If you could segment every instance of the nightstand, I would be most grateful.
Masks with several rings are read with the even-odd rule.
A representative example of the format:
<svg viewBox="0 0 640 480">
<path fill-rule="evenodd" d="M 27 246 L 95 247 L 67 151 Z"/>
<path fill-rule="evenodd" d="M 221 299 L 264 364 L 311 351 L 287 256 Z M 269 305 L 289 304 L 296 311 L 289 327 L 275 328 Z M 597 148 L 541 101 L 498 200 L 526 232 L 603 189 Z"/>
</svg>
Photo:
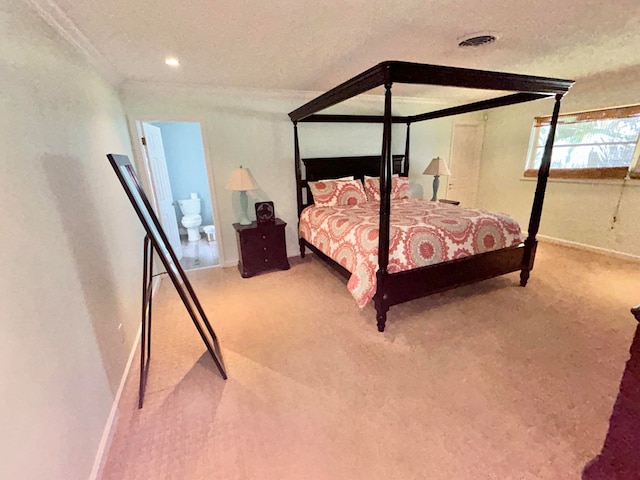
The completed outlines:
<svg viewBox="0 0 640 480">
<path fill-rule="evenodd" d="M 258 225 L 255 221 L 248 225 L 233 224 L 236 231 L 239 259 L 238 268 L 243 278 L 247 278 L 259 273 L 276 268 L 285 270 L 290 268 L 287 256 L 285 234 L 286 222 L 276 218 L 274 224 L 262 224 Z"/>
</svg>

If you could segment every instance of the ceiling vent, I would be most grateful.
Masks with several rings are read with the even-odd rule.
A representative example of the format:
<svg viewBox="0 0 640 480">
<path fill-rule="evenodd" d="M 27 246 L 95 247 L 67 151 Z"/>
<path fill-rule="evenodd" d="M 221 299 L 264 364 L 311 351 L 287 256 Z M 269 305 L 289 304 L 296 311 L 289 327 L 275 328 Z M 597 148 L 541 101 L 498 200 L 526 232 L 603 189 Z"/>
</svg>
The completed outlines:
<svg viewBox="0 0 640 480">
<path fill-rule="evenodd" d="M 497 40 L 497 36 L 493 34 L 477 34 L 479 35 L 474 35 L 464 39 L 459 42 L 458 45 L 460 47 L 477 47 L 489 44 Z"/>
</svg>

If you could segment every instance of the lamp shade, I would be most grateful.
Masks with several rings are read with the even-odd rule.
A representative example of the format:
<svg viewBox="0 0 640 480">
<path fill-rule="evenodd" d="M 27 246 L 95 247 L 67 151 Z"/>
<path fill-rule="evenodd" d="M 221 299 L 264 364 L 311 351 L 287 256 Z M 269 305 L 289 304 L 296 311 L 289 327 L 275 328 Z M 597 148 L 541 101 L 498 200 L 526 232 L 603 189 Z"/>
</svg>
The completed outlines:
<svg viewBox="0 0 640 480">
<path fill-rule="evenodd" d="M 434 157 L 423 173 L 425 175 L 432 175 L 436 176 L 443 175 L 452 175 L 447 165 L 444 160 L 439 157 Z"/>
<path fill-rule="evenodd" d="M 229 181 L 226 186 L 226 190 L 239 191 L 244 191 L 255 190 L 259 188 L 257 183 L 248 168 L 239 167 L 233 170 L 232 175 Z"/>
</svg>

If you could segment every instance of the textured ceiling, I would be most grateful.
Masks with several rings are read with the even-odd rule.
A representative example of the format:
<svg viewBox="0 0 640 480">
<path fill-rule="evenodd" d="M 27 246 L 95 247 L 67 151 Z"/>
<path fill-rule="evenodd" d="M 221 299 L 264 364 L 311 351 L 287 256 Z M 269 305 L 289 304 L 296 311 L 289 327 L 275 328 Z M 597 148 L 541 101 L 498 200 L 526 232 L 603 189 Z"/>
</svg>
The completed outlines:
<svg viewBox="0 0 640 480">
<path fill-rule="evenodd" d="M 401 60 L 575 79 L 596 73 L 640 64 L 640 0 L 621 0 L 606 3 L 601 0 L 480 0 L 459 2 L 434 0 L 328 0 L 321 2 L 314 0 L 135 0 L 55 0 L 58 6 L 123 80 L 241 88 L 323 91 L 384 60 Z M 456 45 L 463 36 L 484 31 L 498 32 L 499 40 L 485 47 L 462 49 Z M 167 55 L 180 57 L 181 67 L 172 70 L 163 63 Z M 417 95 L 429 95 L 428 90 L 413 92 Z"/>
</svg>

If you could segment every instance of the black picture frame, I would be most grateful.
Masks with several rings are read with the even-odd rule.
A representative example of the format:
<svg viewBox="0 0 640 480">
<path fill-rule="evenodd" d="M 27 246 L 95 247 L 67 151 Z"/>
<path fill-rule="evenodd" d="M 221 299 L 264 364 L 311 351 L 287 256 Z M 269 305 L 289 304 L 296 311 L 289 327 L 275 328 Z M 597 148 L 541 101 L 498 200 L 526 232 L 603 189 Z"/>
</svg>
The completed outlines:
<svg viewBox="0 0 640 480">
<path fill-rule="evenodd" d="M 264 201 L 262 202 L 256 202 L 254 206 L 256 215 L 256 222 L 258 225 L 267 224 L 275 224 L 275 212 L 274 203 L 271 201 Z M 268 219 L 264 219 L 260 214 L 259 210 L 266 207 L 266 208 L 270 209 L 271 215 Z"/>
<path fill-rule="evenodd" d="M 157 253 L 192 320 L 202 340 L 210 354 L 222 378 L 226 380 L 227 376 L 218 339 L 200 303 L 190 282 L 169 242 L 167 237 L 142 187 L 134 167 L 126 155 L 114 154 L 108 154 L 107 157 L 146 232 L 144 246 L 143 305 L 141 359 L 139 406 L 141 408 L 143 398 L 150 355 L 151 299 L 152 256 L 153 250 Z"/>
</svg>

